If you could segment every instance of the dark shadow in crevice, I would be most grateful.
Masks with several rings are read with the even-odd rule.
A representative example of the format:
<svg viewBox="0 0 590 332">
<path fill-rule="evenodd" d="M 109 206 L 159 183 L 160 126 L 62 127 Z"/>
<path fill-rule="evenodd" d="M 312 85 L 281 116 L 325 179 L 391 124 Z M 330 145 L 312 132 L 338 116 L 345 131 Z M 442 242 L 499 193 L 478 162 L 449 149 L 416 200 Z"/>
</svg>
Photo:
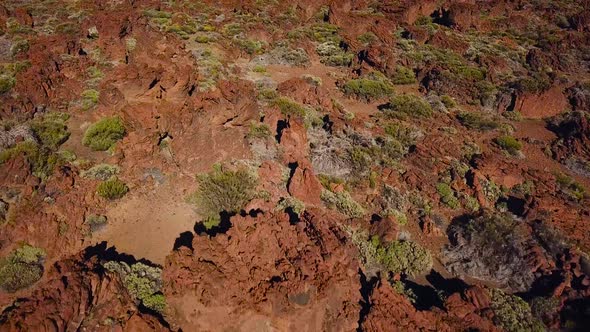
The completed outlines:
<svg viewBox="0 0 590 332">
<path fill-rule="evenodd" d="M 277 123 L 277 131 L 275 137 L 276 141 L 280 144 L 283 130 L 289 127 L 289 124 L 287 120 L 279 120 Z"/>
<path fill-rule="evenodd" d="M 146 265 L 153 266 L 162 268 L 161 266 L 148 260 L 144 258 L 138 259 L 131 255 L 123 253 L 119 253 L 115 246 L 107 247 L 107 243 L 108 242 L 104 241 L 94 246 L 88 247 L 84 250 L 84 259 L 88 260 L 96 256 L 99 260 L 104 261 L 114 261 L 123 262 L 129 265 L 132 265 L 138 263 L 142 263 Z"/>
<path fill-rule="evenodd" d="M 369 313 L 371 309 L 372 304 L 370 298 L 373 291 L 379 280 L 377 277 L 372 277 L 368 279 L 359 267 L 358 273 L 360 278 L 361 289 L 360 287 L 361 300 L 359 300 L 359 304 L 361 308 L 359 312 L 359 316 L 358 323 L 357 332 L 362 332 L 362 324 L 365 320 Z"/>
<path fill-rule="evenodd" d="M 441 8 L 441 9 L 434 11 L 431 15 L 432 20 L 433 18 L 433 23 L 451 28 L 453 26 L 453 22 L 450 18 L 450 10 L 446 10 Z"/>
<path fill-rule="evenodd" d="M 223 234 L 227 232 L 232 226 L 231 220 L 230 222 L 231 217 L 235 215 L 235 213 L 229 213 L 223 210 L 220 214 L 220 224 L 209 229 L 206 228 L 202 222 L 197 222 L 194 227 L 194 231 L 198 236 L 207 235 L 213 237 L 219 234 Z"/>
<path fill-rule="evenodd" d="M 186 232 L 181 233 L 174 243 L 173 250 L 177 250 L 181 247 L 186 247 L 192 250 L 193 250 L 192 242 L 194 238 L 194 234 L 190 231 L 186 231 Z"/>
<path fill-rule="evenodd" d="M 380 215 L 376 214 L 372 214 L 370 222 L 371 226 L 372 225 L 376 223 L 381 222 L 383 219 Z"/>
<path fill-rule="evenodd" d="M 287 165 L 290 170 L 289 178 L 287 182 L 287 188 L 289 188 L 293 177 L 298 167 L 298 162 L 291 162 L 293 163 L 288 163 L 288 165 Z"/>
<path fill-rule="evenodd" d="M 289 217 L 289 221 L 291 225 L 294 225 L 300 222 L 301 221 L 299 215 L 294 211 L 292 207 L 288 206 L 290 207 L 285 208 L 285 213 L 287 213 Z"/>
<path fill-rule="evenodd" d="M 412 281 L 406 280 L 404 282 L 405 286 L 415 294 L 415 302 L 413 303 L 414 307 L 418 310 L 429 310 L 433 307 L 444 308 L 444 304 L 436 290 L 432 287 L 418 284 Z"/>
<path fill-rule="evenodd" d="M 157 78 L 154 78 L 152 82 L 150 84 L 148 90 L 151 90 L 153 88 L 159 83 L 160 79 L 156 77 Z"/>
<path fill-rule="evenodd" d="M 247 215 L 253 218 L 257 218 L 259 214 L 264 214 L 264 212 L 263 210 L 258 208 L 259 209 L 252 209 L 249 211 L 248 211 Z"/>
<path fill-rule="evenodd" d="M 469 288 L 469 285 L 462 280 L 458 278 L 452 278 L 448 279 L 444 278 L 441 274 L 434 270 L 431 271 L 426 277 L 427 280 L 435 289 L 443 291 L 448 294 L 454 294 L 452 293 L 462 292 Z"/>
<path fill-rule="evenodd" d="M 333 130 L 332 130 L 334 122 L 330 120 L 330 119 L 329 115 L 326 115 L 322 118 L 323 124 L 322 128 L 327 132 L 330 134 L 332 134 Z"/>
<path fill-rule="evenodd" d="M 520 198 L 513 196 L 508 196 L 507 198 L 503 199 L 502 199 L 498 202 L 502 202 L 506 203 L 507 209 L 512 213 L 517 216 L 523 216 L 526 210 L 526 205 L 527 203 L 525 199 Z"/>
</svg>

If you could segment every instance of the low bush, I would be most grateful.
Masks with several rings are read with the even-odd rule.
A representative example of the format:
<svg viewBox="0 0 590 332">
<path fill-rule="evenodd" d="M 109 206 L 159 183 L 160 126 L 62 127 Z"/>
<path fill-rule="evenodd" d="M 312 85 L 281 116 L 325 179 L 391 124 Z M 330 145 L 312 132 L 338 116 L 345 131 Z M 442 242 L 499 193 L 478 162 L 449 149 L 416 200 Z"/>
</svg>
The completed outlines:
<svg viewBox="0 0 590 332">
<path fill-rule="evenodd" d="M 2 94 L 6 93 L 12 89 L 16 84 L 16 80 L 13 76 L 5 74 L 1 74 L 3 75 L 0 75 L 0 94 Z"/>
<path fill-rule="evenodd" d="M 495 138 L 494 141 L 498 146 L 512 155 L 516 155 L 520 151 L 522 147 L 522 143 L 521 143 L 513 137 L 511 136 L 506 135 Z"/>
<path fill-rule="evenodd" d="M 110 149 L 117 141 L 123 138 L 126 132 L 123 122 L 119 117 L 112 117 L 108 118 L 105 118 L 93 124 L 86 131 L 83 140 L 83 144 L 94 150 L 103 151 Z"/>
<path fill-rule="evenodd" d="M 70 133 L 65 123 L 69 117 L 69 115 L 62 113 L 48 113 L 41 118 L 34 120 L 31 124 L 31 128 L 42 145 L 44 145 L 52 149 L 56 149 L 68 139 L 70 135 Z"/>
<path fill-rule="evenodd" d="M 365 211 L 362 206 L 358 203 L 351 197 L 349 193 L 344 191 L 335 193 L 329 190 L 323 190 L 321 194 L 321 198 L 330 208 L 334 208 L 346 216 L 350 218 L 359 218 L 365 215 Z"/>
<path fill-rule="evenodd" d="M 103 266 L 109 271 L 118 274 L 127 290 L 130 295 L 137 301 L 147 308 L 155 311 L 161 313 L 165 311 L 167 306 L 165 296 L 161 293 L 162 287 L 162 270 L 157 267 L 153 267 L 139 262 L 131 265 L 124 262 L 108 261 Z"/>
<path fill-rule="evenodd" d="M 48 148 L 43 146 L 38 146 L 35 142 L 29 141 L 23 141 L 8 149 L 3 150 L 0 154 L 0 164 L 1 164 L 19 155 L 23 154 L 31 167 L 33 175 L 39 178 L 44 179 L 50 175 L 56 166 L 63 163 L 65 161 L 61 158 L 60 154 L 54 153 Z"/>
<path fill-rule="evenodd" d="M 391 98 L 390 102 L 386 105 L 383 110 L 385 114 L 390 116 L 395 117 L 399 115 L 407 115 L 413 117 L 429 117 L 433 115 L 433 111 L 429 103 L 422 98 L 414 95 L 406 94 L 402 94 Z"/>
<path fill-rule="evenodd" d="M 0 260 L 0 288 L 7 292 L 14 292 L 28 287 L 40 280 L 43 274 L 43 261 L 46 255 L 43 249 L 27 245 L 25 245 L 13 251 L 6 257 Z"/>
<path fill-rule="evenodd" d="M 401 85 L 406 84 L 411 84 L 416 82 L 416 79 L 415 74 L 412 69 L 402 66 L 398 66 L 391 80 L 395 84 Z"/>
<path fill-rule="evenodd" d="M 97 194 L 102 197 L 111 200 L 122 198 L 129 190 L 128 186 L 122 181 L 115 177 L 113 177 L 106 181 L 100 183 L 97 188 Z"/>
<path fill-rule="evenodd" d="M 330 41 L 317 45 L 316 49 L 316 53 L 320 56 L 320 61 L 324 64 L 330 66 L 349 66 L 352 62 L 354 58 L 354 54 L 347 52 L 340 47 L 337 43 Z"/>
<path fill-rule="evenodd" d="M 395 274 L 400 273 L 412 276 L 420 275 L 430 270 L 433 264 L 432 257 L 429 251 L 416 243 L 411 241 L 395 241 L 387 246 L 380 245 L 374 238 L 373 241 L 376 248 L 377 260 L 389 271 Z"/>
<path fill-rule="evenodd" d="M 305 108 L 296 102 L 288 98 L 284 97 L 281 97 L 274 100 L 273 104 L 280 109 L 281 113 L 287 116 L 296 116 L 303 117 L 307 114 Z"/>
<path fill-rule="evenodd" d="M 100 93 L 96 90 L 92 89 L 87 89 L 89 90 L 84 90 L 81 94 L 81 106 L 84 111 L 88 110 L 94 107 L 98 102 L 100 97 Z"/>
<path fill-rule="evenodd" d="M 81 172 L 80 175 L 85 178 L 105 181 L 109 179 L 113 176 L 119 173 L 119 167 L 115 165 L 105 164 L 99 164 L 94 166 L 87 170 Z"/>
<path fill-rule="evenodd" d="M 376 76 L 371 77 L 355 79 L 350 80 L 344 84 L 343 89 L 344 93 L 367 101 L 380 98 L 385 97 L 393 93 L 394 90 L 392 85 L 387 81 L 383 78 Z"/>
<path fill-rule="evenodd" d="M 479 113 L 467 112 L 462 112 L 457 115 L 458 120 L 462 123 L 461 124 L 470 129 L 474 129 L 484 131 L 493 130 L 499 128 L 500 124 L 486 116 Z"/>
<path fill-rule="evenodd" d="M 443 182 L 436 184 L 436 189 L 438 194 L 439 194 L 441 202 L 442 202 L 452 209 L 456 209 L 460 207 L 460 203 L 459 201 L 455 196 L 455 194 L 453 190 L 447 183 L 441 183 Z"/>
<path fill-rule="evenodd" d="M 494 313 L 494 322 L 500 326 L 506 331 L 524 331 L 539 332 L 546 331 L 545 326 L 537 319 L 533 317 L 530 306 L 524 300 L 517 296 L 504 293 L 503 291 L 496 289 L 490 289 L 491 301 L 491 305 L 490 306 Z"/>
<path fill-rule="evenodd" d="M 267 125 L 262 123 L 251 122 L 247 136 L 247 138 L 252 139 L 265 139 L 272 136 L 271 128 Z"/>
<path fill-rule="evenodd" d="M 238 212 L 251 200 L 256 196 L 255 189 L 258 183 L 256 176 L 247 171 L 242 169 L 234 171 L 217 168 L 209 173 L 197 175 L 197 178 L 199 186 L 193 198 L 199 212 L 210 225 L 215 225 L 215 221 L 219 221 L 219 215 L 221 212 L 234 213 Z"/>
</svg>

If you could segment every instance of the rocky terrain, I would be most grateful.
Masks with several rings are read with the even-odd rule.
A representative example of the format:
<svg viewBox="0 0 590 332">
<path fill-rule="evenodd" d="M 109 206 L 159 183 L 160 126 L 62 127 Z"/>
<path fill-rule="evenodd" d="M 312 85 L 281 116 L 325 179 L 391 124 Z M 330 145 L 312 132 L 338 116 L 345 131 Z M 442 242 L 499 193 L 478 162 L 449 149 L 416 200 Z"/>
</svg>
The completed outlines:
<svg viewBox="0 0 590 332">
<path fill-rule="evenodd" d="M 587 331 L 590 320 L 590 2 L 567 0 L 441 0 L 335 1 L 211 0 L 2 0 L 0 6 L 0 331 Z"/>
</svg>

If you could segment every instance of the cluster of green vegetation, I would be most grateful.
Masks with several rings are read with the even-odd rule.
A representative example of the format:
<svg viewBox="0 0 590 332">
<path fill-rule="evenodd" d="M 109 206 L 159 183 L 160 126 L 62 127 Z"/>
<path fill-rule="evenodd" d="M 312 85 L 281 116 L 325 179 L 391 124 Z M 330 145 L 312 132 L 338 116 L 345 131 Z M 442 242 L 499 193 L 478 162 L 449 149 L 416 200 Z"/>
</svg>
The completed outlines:
<svg viewBox="0 0 590 332">
<path fill-rule="evenodd" d="M 540 93 L 547 90 L 552 86 L 552 82 L 548 74 L 544 72 L 536 72 L 531 76 L 523 78 L 516 83 L 516 87 L 519 91 L 523 92 L 532 93 Z"/>
<path fill-rule="evenodd" d="M 30 47 L 29 43 L 27 39 L 18 38 L 14 40 L 12 45 L 10 49 L 10 52 L 13 57 L 19 54 L 19 53 L 26 52 L 28 51 Z"/>
<path fill-rule="evenodd" d="M 428 117 L 432 116 L 433 112 L 432 108 L 429 103 L 422 98 L 414 95 L 408 94 L 400 94 L 402 95 L 397 95 L 391 98 L 389 102 L 383 110 L 386 115 L 392 117 L 406 116 L 417 117 Z"/>
<path fill-rule="evenodd" d="M 533 317 L 530 306 L 518 296 L 507 294 L 500 290 L 496 289 L 491 289 L 489 290 L 491 297 L 491 307 L 494 313 L 494 322 L 500 326 L 506 331 L 512 332 L 521 331 L 541 332 L 546 330 L 545 326 L 537 318 Z"/>
<path fill-rule="evenodd" d="M 248 54 L 250 55 L 261 54 L 264 52 L 265 47 L 264 43 L 258 40 L 254 40 L 246 38 L 234 38 L 233 43 Z"/>
<path fill-rule="evenodd" d="M 51 175 L 55 167 L 63 163 L 64 161 L 59 154 L 53 152 L 49 148 L 37 145 L 35 142 L 29 141 L 23 141 L 8 149 L 3 150 L 0 154 L 0 165 L 12 159 L 19 155 L 24 154 L 27 161 L 31 166 L 32 172 L 36 177 L 43 179 Z"/>
<path fill-rule="evenodd" d="M 321 194 L 321 198 L 326 204 L 329 208 L 337 210 L 344 215 L 350 218 L 359 218 L 365 215 L 366 212 L 362 206 L 353 199 L 349 193 L 345 191 L 337 192 L 333 192 L 329 190 L 324 189 Z"/>
<path fill-rule="evenodd" d="M 508 135 L 504 135 L 494 139 L 494 141 L 498 146 L 512 155 L 517 155 L 520 151 L 522 147 L 522 143 L 521 143 L 513 137 Z"/>
<path fill-rule="evenodd" d="M 589 196 L 586 190 L 580 183 L 576 182 L 573 178 L 562 173 L 556 173 L 556 181 L 559 185 L 562 191 L 575 201 L 580 201 Z"/>
<path fill-rule="evenodd" d="M 165 297 L 161 292 L 162 286 L 162 279 L 161 275 L 162 271 L 160 268 L 149 266 L 139 262 L 129 266 L 126 262 L 109 261 L 103 264 L 104 268 L 109 271 L 118 274 L 122 281 L 128 292 L 133 298 L 144 306 L 144 307 L 159 313 L 163 313 L 166 309 L 167 305 Z"/>
<path fill-rule="evenodd" d="M 81 94 L 81 106 L 82 110 L 86 111 L 92 109 L 96 104 L 97 106 L 100 96 L 100 92 L 94 89 L 86 89 L 88 90 L 84 90 Z"/>
<path fill-rule="evenodd" d="M 272 102 L 273 106 L 278 107 L 283 115 L 290 116 L 294 116 L 305 117 L 306 113 L 306 109 L 298 103 L 288 98 L 284 97 L 279 97 Z"/>
<path fill-rule="evenodd" d="M 106 216 L 100 215 L 91 214 L 86 217 L 85 222 L 89 227 L 91 232 L 95 232 L 101 229 L 107 224 L 107 220 Z"/>
<path fill-rule="evenodd" d="M 216 167 L 213 171 L 205 174 L 201 174 L 197 176 L 199 187 L 191 199 L 194 202 L 207 223 L 204 225 L 209 229 L 219 224 L 220 212 L 235 213 L 239 212 L 249 201 L 256 197 L 255 189 L 258 183 L 257 177 L 249 171 L 242 169 L 234 170 L 224 170 L 220 167 Z"/>
<path fill-rule="evenodd" d="M 306 208 L 304 203 L 298 199 L 294 197 L 290 196 L 282 198 L 281 199 L 277 204 L 276 209 L 276 210 L 281 211 L 283 211 L 289 208 L 296 214 L 299 216 L 304 212 Z"/>
<path fill-rule="evenodd" d="M 272 133 L 270 128 L 267 124 L 261 123 L 251 122 L 250 124 L 249 131 L 247 135 L 247 138 L 252 139 L 265 139 L 272 136 Z"/>
<path fill-rule="evenodd" d="M 118 174 L 120 170 L 118 166 L 114 165 L 106 164 L 99 164 L 94 166 L 87 170 L 82 171 L 80 174 L 82 177 L 92 179 L 105 181 Z"/>
<path fill-rule="evenodd" d="M 120 180 L 116 177 L 112 177 L 107 180 L 100 183 L 97 188 L 97 194 L 102 197 L 111 200 L 122 198 L 129 190 L 128 186 L 124 182 Z"/>
<path fill-rule="evenodd" d="M 0 74 L 0 94 L 2 94 L 6 93 L 12 89 L 16 84 L 16 79 L 14 76 L 6 74 Z"/>
<path fill-rule="evenodd" d="M 470 112 L 460 112 L 457 116 L 462 125 L 470 129 L 474 129 L 484 131 L 493 130 L 499 128 L 500 124 L 494 120 L 485 115 L 480 113 Z"/>
<path fill-rule="evenodd" d="M 377 99 L 391 95 L 395 91 L 392 85 L 381 73 L 372 73 L 366 77 L 350 80 L 344 84 L 343 91 L 348 95 L 354 96 L 360 99 L 368 101 L 375 99 Z"/>
<path fill-rule="evenodd" d="M 412 69 L 402 66 L 398 66 L 397 65 L 396 70 L 391 79 L 394 84 L 402 85 L 405 84 L 412 84 L 416 82 L 416 78 L 415 74 Z"/>
<path fill-rule="evenodd" d="M 89 147 L 94 150 L 101 151 L 106 151 L 113 147 L 117 141 L 123 138 L 126 133 L 126 129 L 120 117 L 108 117 L 100 120 L 89 127 L 86 131 L 82 141 L 84 145 Z"/>
<path fill-rule="evenodd" d="M 316 46 L 316 52 L 320 57 L 320 61 L 324 64 L 330 66 L 350 66 L 354 58 L 354 54 L 346 51 L 334 42 L 329 41 Z"/>
<path fill-rule="evenodd" d="M 70 133 L 65 123 L 69 119 L 69 115 L 64 113 L 48 113 L 36 119 L 31 122 L 31 128 L 39 140 L 41 144 L 52 149 L 56 149 L 68 139 L 70 135 Z"/>
<path fill-rule="evenodd" d="M 370 32 L 367 32 L 362 34 L 357 37 L 357 40 L 366 45 L 370 44 L 378 40 L 378 38 L 374 33 Z"/>
<path fill-rule="evenodd" d="M 46 255 L 43 249 L 27 245 L 25 245 L 13 251 L 6 257 L 0 260 L 0 288 L 7 292 L 14 292 L 28 287 L 40 280 L 43 274 L 43 261 Z"/>
<path fill-rule="evenodd" d="M 448 206 L 453 209 L 456 209 L 460 207 L 460 203 L 456 196 L 454 191 L 449 185 L 449 184 L 443 182 L 439 182 L 436 186 L 437 193 L 439 194 L 441 202 L 442 202 Z"/>
<path fill-rule="evenodd" d="M 402 274 L 410 276 L 417 276 L 429 271 L 433 263 L 432 256 L 427 249 L 412 241 L 399 240 L 386 244 L 382 243 L 378 236 L 374 236 L 368 239 L 366 233 L 361 231 L 350 231 L 352 241 L 358 248 L 363 262 L 366 266 L 379 268 L 394 274 Z"/>
</svg>

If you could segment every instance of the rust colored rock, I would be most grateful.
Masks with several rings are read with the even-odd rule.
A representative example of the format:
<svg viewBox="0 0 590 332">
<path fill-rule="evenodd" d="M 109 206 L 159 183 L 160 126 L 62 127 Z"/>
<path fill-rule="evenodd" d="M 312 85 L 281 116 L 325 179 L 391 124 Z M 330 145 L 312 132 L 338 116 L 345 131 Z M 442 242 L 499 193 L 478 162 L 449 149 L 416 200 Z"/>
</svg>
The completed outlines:
<svg viewBox="0 0 590 332">
<path fill-rule="evenodd" d="M 322 204 L 320 196 L 323 187 L 314 174 L 310 164 L 306 166 L 299 166 L 295 171 L 290 181 L 288 190 L 291 195 L 307 204 L 316 205 Z"/>
<path fill-rule="evenodd" d="M 558 86 L 554 86 L 549 90 L 538 95 L 527 94 L 517 97 L 515 109 L 521 113 L 523 117 L 538 119 L 554 116 L 563 113 L 569 106 L 569 102 L 564 93 L 562 88 Z"/>
<path fill-rule="evenodd" d="M 0 331 L 48 331 L 89 330 L 160 331 L 169 331 L 169 328 L 165 326 L 154 316 L 140 312 L 134 301 L 130 296 L 117 275 L 105 272 L 98 265 L 97 257 L 86 258 L 81 254 L 72 258 L 57 262 L 45 272 L 45 276 L 32 292 L 24 291 L 22 295 L 27 294 L 27 297 L 18 299 L 17 304 L 4 310 L 0 316 Z"/>
<path fill-rule="evenodd" d="M 167 259 L 163 275 L 165 282 L 164 292 L 172 307 L 185 317 L 180 324 L 183 330 L 194 330 L 225 329 L 239 326 L 240 322 L 256 317 L 261 322 L 273 322 L 288 330 L 317 331 L 329 326 L 336 330 L 355 330 L 357 325 L 360 295 L 359 288 L 358 265 L 353 258 L 355 250 L 348 244 L 343 246 L 340 241 L 344 236 L 339 229 L 336 221 L 314 209 L 308 209 L 299 223 L 291 225 L 286 214 L 273 215 L 269 213 L 255 217 L 234 217 L 231 221 L 233 225 L 225 234 L 219 234 L 214 237 L 196 236 L 192 242 L 193 250 L 184 248 L 171 254 Z M 229 309 L 220 312 L 221 307 Z"/>
</svg>

